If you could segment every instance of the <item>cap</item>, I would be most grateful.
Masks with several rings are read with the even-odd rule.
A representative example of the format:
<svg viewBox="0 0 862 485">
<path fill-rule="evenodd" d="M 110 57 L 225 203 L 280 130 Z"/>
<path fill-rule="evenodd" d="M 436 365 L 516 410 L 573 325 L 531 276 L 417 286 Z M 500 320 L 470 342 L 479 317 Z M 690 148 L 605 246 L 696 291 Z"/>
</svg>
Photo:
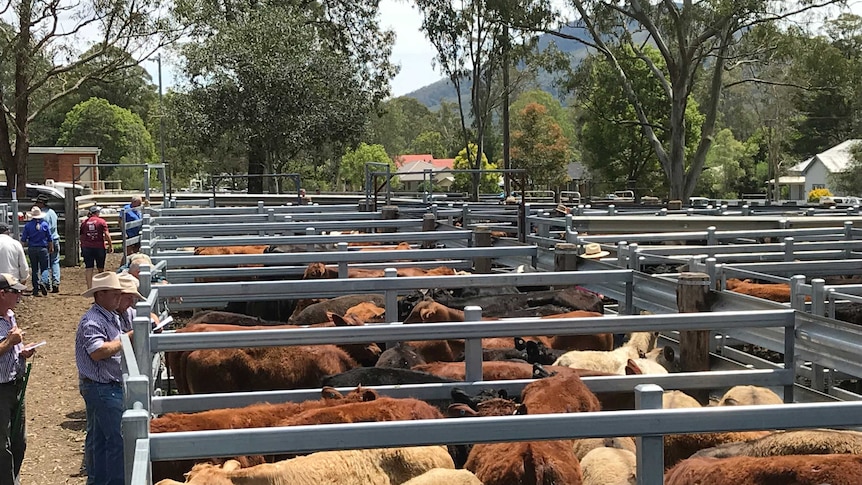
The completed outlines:
<svg viewBox="0 0 862 485">
<path fill-rule="evenodd" d="M 0 290 L 13 289 L 21 291 L 26 290 L 26 286 L 22 285 L 17 278 L 10 274 L 6 273 L 0 273 Z"/>
<path fill-rule="evenodd" d="M 101 207 L 97 205 L 96 205 L 89 207 L 88 213 L 92 215 L 101 211 Z"/>
<path fill-rule="evenodd" d="M 38 194 L 36 198 L 33 200 L 36 202 L 41 202 L 45 203 L 49 201 L 49 197 L 45 194 Z"/>
<path fill-rule="evenodd" d="M 1 223 L 0 224 L 0 234 L 3 234 L 9 232 L 9 226 L 5 224 Z"/>
</svg>

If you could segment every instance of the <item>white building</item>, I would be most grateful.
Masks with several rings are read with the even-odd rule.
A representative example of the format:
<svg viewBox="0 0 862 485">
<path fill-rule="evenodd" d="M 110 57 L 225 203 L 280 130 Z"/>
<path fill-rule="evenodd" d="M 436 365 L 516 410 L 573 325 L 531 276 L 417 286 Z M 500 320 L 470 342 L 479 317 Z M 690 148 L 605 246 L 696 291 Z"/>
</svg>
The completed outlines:
<svg viewBox="0 0 862 485">
<path fill-rule="evenodd" d="M 851 149 L 858 143 L 862 142 L 859 138 L 846 141 L 793 166 L 789 168 L 786 175 L 779 177 L 779 185 L 790 187 L 789 200 L 806 200 L 809 192 L 814 189 L 826 188 L 835 194 L 834 182 L 831 176 L 846 171 L 852 161 Z"/>
</svg>

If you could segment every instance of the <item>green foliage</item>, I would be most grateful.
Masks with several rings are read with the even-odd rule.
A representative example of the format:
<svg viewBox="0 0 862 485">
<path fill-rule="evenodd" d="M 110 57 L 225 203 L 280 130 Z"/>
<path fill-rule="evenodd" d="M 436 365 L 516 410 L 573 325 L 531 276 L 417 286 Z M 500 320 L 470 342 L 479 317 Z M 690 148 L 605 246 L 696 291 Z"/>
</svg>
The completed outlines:
<svg viewBox="0 0 862 485">
<path fill-rule="evenodd" d="M 411 152 L 415 154 L 421 154 L 430 153 L 435 158 L 446 158 L 446 149 L 444 145 L 443 135 L 437 131 L 426 131 L 416 137 L 411 144 Z"/>
<path fill-rule="evenodd" d="M 752 148 L 746 144 L 735 139 L 730 129 L 723 129 L 717 133 L 706 158 L 706 167 L 701 175 L 696 192 L 700 195 L 715 198 L 736 198 L 740 196 L 741 188 L 739 182 L 745 178 L 745 160 L 750 158 L 752 154 Z"/>
<path fill-rule="evenodd" d="M 479 178 L 479 191 L 482 193 L 499 193 L 499 188 L 500 174 L 496 172 L 484 173 Z M 462 149 L 455 158 L 453 164 L 453 169 L 461 170 L 472 169 L 470 160 L 476 160 L 478 147 L 472 143 L 468 146 L 471 152 L 469 161 L 467 154 L 467 149 Z M 473 185 L 474 174 L 468 173 L 455 173 L 455 180 L 452 187 L 454 191 L 469 191 Z M 480 163 L 482 170 L 494 170 L 498 168 L 496 164 L 489 162 L 486 156 L 482 154 Z"/>
<path fill-rule="evenodd" d="M 667 193 L 668 179 L 662 176 L 662 166 L 652 145 L 642 129 L 635 107 L 628 98 L 618 80 L 618 73 L 604 57 L 592 56 L 583 61 L 568 84 L 576 96 L 580 128 L 579 139 L 583 162 L 599 180 L 595 180 L 608 191 L 631 187 L 630 181 L 636 181 L 635 190 L 640 193 Z M 638 97 L 640 108 L 645 114 L 655 135 L 666 149 L 670 150 L 670 101 L 661 86 L 661 82 L 648 63 L 634 54 L 630 47 L 625 46 L 616 50 L 616 57 L 628 74 L 631 86 Z M 703 117 L 695 100 L 689 100 L 685 114 L 687 133 L 686 153 L 692 154 L 698 144 Z M 654 65 L 665 72 L 664 60 L 655 49 L 646 46 L 644 53 Z"/>
<path fill-rule="evenodd" d="M 510 112 L 513 116 L 525 109 L 527 105 L 535 103 L 544 107 L 547 113 L 556 123 L 560 129 L 563 136 L 570 142 L 574 142 L 576 131 L 573 120 L 572 113 L 564 108 L 559 101 L 546 91 L 539 89 L 523 92 L 510 106 Z"/>
<path fill-rule="evenodd" d="M 150 135 L 139 116 L 126 109 L 110 104 L 106 99 L 92 98 L 77 105 L 69 112 L 60 128 L 60 137 L 56 143 L 61 146 L 95 146 L 101 148 L 100 164 L 144 164 L 156 162 L 155 146 Z M 138 189 L 143 186 L 129 185 L 134 182 L 124 180 L 124 187 Z M 103 169 L 102 176 L 117 177 L 107 169 Z M 141 181 L 143 169 L 137 168 L 141 173 Z"/>
<path fill-rule="evenodd" d="M 833 195 L 829 189 L 825 188 L 821 188 L 817 189 L 814 189 L 808 192 L 807 201 L 810 202 L 818 203 L 821 197 L 831 196 Z"/>
<path fill-rule="evenodd" d="M 399 97 L 382 102 L 377 114 L 370 118 L 365 138 L 372 144 L 381 144 L 390 153 L 394 156 L 410 153 L 429 153 L 427 152 L 416 152 L 412 143 L 422 134 L 434 129 L 434 115 L 423 105 L 415 99 L 406 97 Z"/>
<path fill-rule="evenodd" d="M 345 0 L 336 4 L 243 3 L 226 6 L 194 0 L 181 0 L 176 8 L 179 16 L 197 27 L 193 41 L 184 45 L 182 51 L 186 58 L 185 73 L 190 82 L 189 94 L 200 118 L 199 148 L 206 153 L 214 140 L 222 140 L 245 149 L 249 174 L 275 173 L 296 167 L 298 161 L 328 165 L 322 172 L 315 166 L 306 167 L 302 172 L 321 174 L 331 182 L 336 176 L 335 164 L 318 158 L 317 154 L 326 150 L 336 161 L 342 147 L 358 141 L 369 115 L 389 93 L 388 82 L 396 70 L 389 61 L 394 34 L 380 30 L 376 0 Z M 264 186 L 260 179 L 250 179 L 249 192 L 259 192 Z"/>
<path fill-rule="evenodd" d="M 355 150 L 348 150 L 341 159 L 340 170 L 340 178 L 346 186 L 346 190 L 359 190 L 365 187 L 365 171 L 366 163 L 376 162 L 389 165 L 391 171 L 395 172 L 397 169 L 392 161 L 387 154 L 383 146 L 378 144 L 370 145 L 361 142 Z M 372 166 L 370 170 L 377 171 L 382 171 L 384 167 L 376 166 Z"/>
<path fill-rule="evenodd" d="M 563 135 L 563 131 L 554 117 L 550 114 L 545 106 L 537 103 L 530 103 L 513 114 L 511 122 L 511 160 L 512 168 L 526 169 L 528 177 L 533 184 L 553 187 L 563 185 L 566 180 L 566 166 L 570 159 L 569 140 Z"/>
</svg>

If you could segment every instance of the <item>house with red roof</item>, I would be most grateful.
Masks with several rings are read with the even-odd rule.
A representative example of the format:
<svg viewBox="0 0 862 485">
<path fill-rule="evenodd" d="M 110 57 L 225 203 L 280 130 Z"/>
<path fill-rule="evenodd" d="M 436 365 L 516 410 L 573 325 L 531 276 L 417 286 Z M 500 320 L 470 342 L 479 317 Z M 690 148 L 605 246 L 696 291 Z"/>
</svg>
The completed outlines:
<svg viewBox="0 0 862 485">
<path fill-rule="evenodd" d="M 453 167 L 454 159 L 435 159 L 432 154 L 406 154 L 397 156 L 394 161 L 401 181 L 406 191 L 418 191 L 424 182 L 432 182 L 435 188 L 442 190 L 448 190 L 454 181 L 454 174 L 450 171 Z"/>
</svg>

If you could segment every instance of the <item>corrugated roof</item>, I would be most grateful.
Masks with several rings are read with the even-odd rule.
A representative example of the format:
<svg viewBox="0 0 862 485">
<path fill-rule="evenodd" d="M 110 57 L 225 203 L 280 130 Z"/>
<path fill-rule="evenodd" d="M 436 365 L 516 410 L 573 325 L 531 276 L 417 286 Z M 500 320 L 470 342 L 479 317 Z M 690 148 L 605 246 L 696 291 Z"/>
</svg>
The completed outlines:
<svg viewBox="0 0 862 485">
<path fill-rule="evenodd" d="M 838 173 L 846 171 L 852 160 L 851 149 L 858 143 L 862 142 L 862 139 L 852 139 L 843 142 L 831 148 L 789 168 L 788 172 L 792 174 L 804 174 L 811 166 L 815 160 L 819 160 L 830 173 Z"/>
<path fill-rule="evenodd" d="M 400 167 L 413 162 L 420 161 L 430 162 L 433 158 L 433 154 L 406 154 L 404 155 L 400 155 L 395 157 L 395 162 L 396 166 Z"/>
</svg>

